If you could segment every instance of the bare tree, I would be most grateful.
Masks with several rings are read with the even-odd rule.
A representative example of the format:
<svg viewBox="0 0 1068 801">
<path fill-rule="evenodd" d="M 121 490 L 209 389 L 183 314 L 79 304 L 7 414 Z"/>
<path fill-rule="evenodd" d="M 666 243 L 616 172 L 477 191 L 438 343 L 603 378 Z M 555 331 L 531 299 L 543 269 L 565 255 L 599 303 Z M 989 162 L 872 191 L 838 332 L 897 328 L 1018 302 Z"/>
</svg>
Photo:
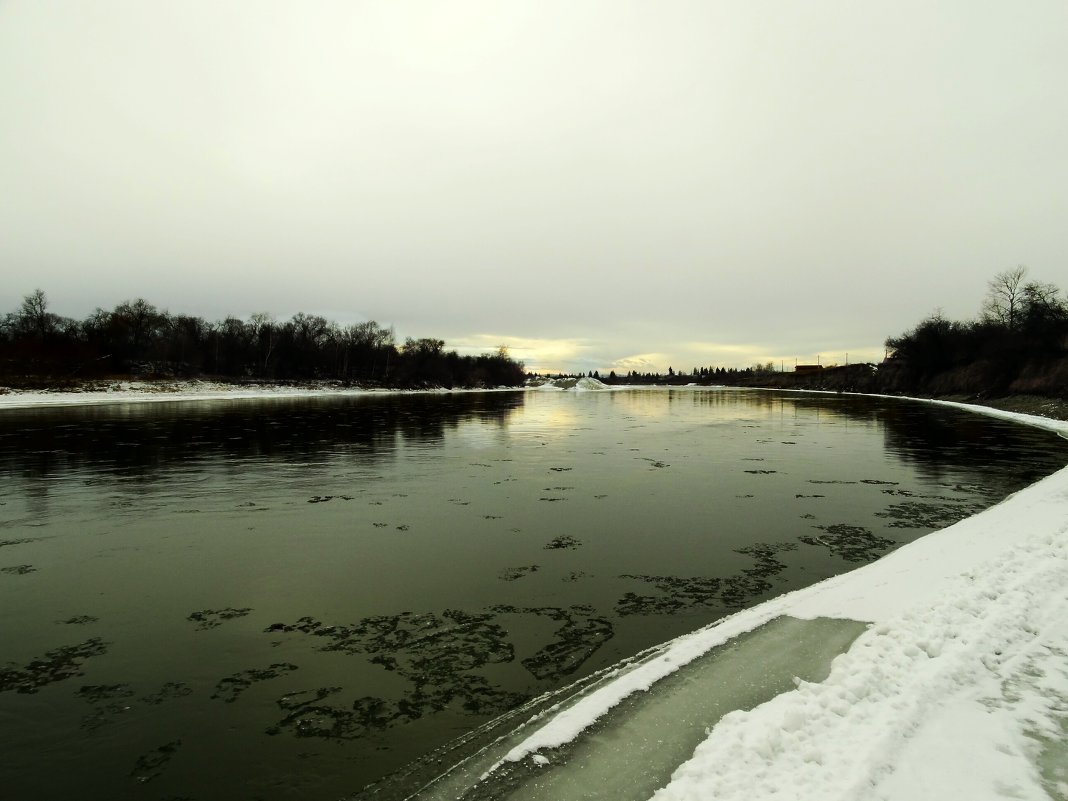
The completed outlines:
<svg viewBox="0 0 1068 801">
<path fill-rule="evenodd" d="M 1023 265 L 998 273 L 988 283 L 988 291 L 983 303 L 982 311 L 984 319 L 1001 324 L 1011 330 L 1019 328 L 1024 302 L 1024 287 L 1023 280 L 1028 269 Z"/>
<path fill-rule="evenodd" d="M 444 349 L 445 344 L 444 340 L 432 338 L 423 338 L 415 339 L 407 337 L 402 349 L 406 355 L 421 358 L 436 357 L 441 355 Z"/>
<path fill-rule="evenodd" d="M 43 290 L 37 289 L 24 298 L 18 313 L 18 326 L 26 333 L 32 333 L 43 338 L 49 333 L 54 323 L 54 316 L 49 314 L 47 310 L 47 298 Z"/>
<path fill-rule="evenodd" d="M 265 312 L 257 312 L 250 317 L 250 323 L 260 343 L 261 350 L 264 354 L 262 366 L 262 370 L 266 372 L 269 360 L 274 349 L 277 338 L 276 324 L 273 316 Z"/>
<path fill-rule="evenodd" d="M 162 312 L 155 306 L 142 298 L 131 301 L 127 300 L 117 305 L 112 313 L 112 319 L 125 333 L 127 342 L 131 350 L 131 357 L 137 359 L 146 358 L 148 347 L 165 326 L 168 321 L 167 312 Z"/>
<path fill-rule="evenodd" d="M 1022 288 L 1022 295 L 1023 301 L 1029 313 L 1048 314 L 1062 312 L 1065 303 L 1061 299 L 1061 290 L 1057 285 L 1046 282 L 1029 282 Z"/>
<path fill-rule="evenodd" d="M 294 328 L 295 335 L 302 347 L 316 349 L 326 341 L 330 324 L 324 317 L 317 315 L 311 315 L 300 312 L 292 317 L 291 322 Z"/>
<path fill-rule="evenodd" d="M 1063 337 L 1065 324 L 1068 324 L 1068 303 L 1062 298 L 1060 289 L 1052 283 L 1029 282 L 1022 288 L 1023 306 L 1020 317 L 1020 327 L 1030 334 L 1042 337 L 1050 337 L 1055 341 L 1058 336 Z"/>
<path fill-rule="evenodd" d="M 382 328 L 374 319 L 350 326 L 354 343 L 376 349 L 390 346 L 394 344 L 395 334 L 392 329 Z"/>
</svg>

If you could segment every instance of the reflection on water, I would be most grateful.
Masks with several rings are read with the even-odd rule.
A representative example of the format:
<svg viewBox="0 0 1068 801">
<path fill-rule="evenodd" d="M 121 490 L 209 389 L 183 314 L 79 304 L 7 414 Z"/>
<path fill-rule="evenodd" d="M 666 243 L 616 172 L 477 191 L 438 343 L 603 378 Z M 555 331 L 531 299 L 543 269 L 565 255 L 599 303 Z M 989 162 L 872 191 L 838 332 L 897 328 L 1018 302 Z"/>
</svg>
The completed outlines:
<svg viewBox="0 0 1068 801">
<path fill-rule="evenodd" d="M 694 389 L 589 393 L 483 393 L 130 405 L 0 413 L 0 678 L 0 783 L 4 797 L 331 799 L 352 793 L 502 712 L 731 611 L 855 566 L 984 507 L 1066 462 L 1066 444 L 1057 437 L 948 409 L 866 398 Z"/>
<path fill-rule="evenodd" d="M 390 397 L 359 397 L 336 403 L 283 398 L 260 401 L 210 401 L 174 402 L 163 407 L 153 404 L 129 404 L 6 411 L 0 421 L 0 447 L 5 453 L 0 474 L 40 478 L 86 468 L 99 468 L 113 475 L 152 479 L 161 470 L 191 461 L 268 459 L 289 463 L 300 463 L 348 453 L 368 460 L 393 455 L 397 437 L 412 446 L 440 444 L 447 434 L 474 420 L 481 426 L 502 427 L 524 401 L 521 393 L 473 393 L 469 394 L 418 394 Z"/>
</svg>

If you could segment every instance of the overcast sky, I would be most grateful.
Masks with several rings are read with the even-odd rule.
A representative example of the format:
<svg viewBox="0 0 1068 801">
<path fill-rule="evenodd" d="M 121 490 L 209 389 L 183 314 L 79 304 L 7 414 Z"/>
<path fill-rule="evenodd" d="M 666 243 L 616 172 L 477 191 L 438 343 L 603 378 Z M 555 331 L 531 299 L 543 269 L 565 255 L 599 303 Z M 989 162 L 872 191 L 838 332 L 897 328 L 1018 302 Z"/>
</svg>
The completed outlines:
<svg viewBox="0 0 1068 801">
<path fill-rule="evenodd" d="M 14 310 L 24 295 L 40 286 L 56 313 L 76 317 L 139 296 L 169 310 L 212 318 L 266 311 L 284 319 L 301 310 L 346 323 L 371 318 L 405 336 L 436 336 L 467 353 L 506 344 L 533 369 L 639 370 L 777 362 L 880 359 L 886 339 L 940 307 L 951 318 L 973 317 L 992 274 L 1024 263 L 1033 278 L 1068 286 L 1068 2 L 748 0 L 318 1 L 220 0 L 0 0 L 0 313 Z"/>
</svg>

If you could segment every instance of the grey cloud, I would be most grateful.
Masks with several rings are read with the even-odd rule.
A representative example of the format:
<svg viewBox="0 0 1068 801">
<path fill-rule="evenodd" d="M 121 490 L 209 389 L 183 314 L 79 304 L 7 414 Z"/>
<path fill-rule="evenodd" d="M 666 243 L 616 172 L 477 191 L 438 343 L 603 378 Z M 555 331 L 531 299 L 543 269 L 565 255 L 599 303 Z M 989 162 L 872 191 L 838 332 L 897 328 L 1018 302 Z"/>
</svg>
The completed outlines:
<svg viewBox="0 0 1068 801">
<path fill-rule="evenodd" d="M 74 316 L 139 295 L 177 311 L 211 315 L 326 309 L 461 343 L 490 337 L 591 343 L 558 368 L 605 367 L 640 354 L 661 354 L 666 364 L 735 363 L 852 350 L 880 356 L 883 341 L 937 307 L 958 318 L 975 314 L 990 274 L 1026 262 L 1037 277 L 1065 283 L 1068 104 L 1060 83 L 1068 70 L 1068 30 L 1060 3 L 1034 2 L 1022 7 L 909 1 L 892 5 L 772 2 L 479 2 L 141 3 L 102 0 L 86 5 L 11 2 L 0 5 L 0 103 L 13 112 L 0 132 L 1 308 L 10 309 L 34 286 L 46 289 L 57 312 Z"/>
</svg>

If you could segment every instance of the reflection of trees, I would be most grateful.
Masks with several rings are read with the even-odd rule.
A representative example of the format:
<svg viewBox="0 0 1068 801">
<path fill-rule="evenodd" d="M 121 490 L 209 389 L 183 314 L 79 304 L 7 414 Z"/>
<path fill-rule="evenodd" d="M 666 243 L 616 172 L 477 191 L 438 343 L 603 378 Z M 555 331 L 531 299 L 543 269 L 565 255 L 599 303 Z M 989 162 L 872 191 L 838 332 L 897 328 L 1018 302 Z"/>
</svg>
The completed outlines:
<svg viewBox="0 0 1068 801">
<path fill-rule="evenodd" d="M 1021 486 L 1064 466 L 1067 452 L 1058 439 L 1045 432 L 965 411 L 899 399 L 853 395 L 776 392 L 728 389 L 691 389 L 645 390 L 611 394 L 634 413 L 666 414 L 662 393 L 667 393 L 670 403 L 683 403 L 716 411 L 716 418 L 722 420 L 740 420 L 775 416 L 807 422 L 815 420 L 824 423 L 849 422 L 877 428 L 883 432 L 887 452 L 936 479 L 950 472 L 959 476 L 962 470 L 978 477 L 993 469 L 1004 475 L 1007 465 L 1020 478 Z M 1019 457 L 1022 453 L 1029 455 L 1024 464 Z"/>
<path fill-rule="evenodd" d="M 720 389 L 694 388 L 679 389 L 654 388 L 606 393 L 608 397 L 624 411 L 643 417 L 663 417 L 669 413 L 673 405 L 681 404 L 718 410 L 717 418 L 724 420 L 749 417 L 755 412 L 779 411 L 787 396 L 782 394 L 729 388 Z M 666 396 L 668 404 L 663 404 Z"/>
<path fill-rule="evenodd" d="M 991 470 L 1005 475 L 1010 464 L 1023 485 L 1063 467 L 1068 455 L 1058 438 L 1046 432 L 961 410 L 904 400 L 843 395 L 792 396 L 792 404 L 797 410 L 877 425 L 884 435 L 886 451 L 921 470 L 925 475 L 938 478 L 949 470 L 958 474 L 963 471 L 981 475 Z M 1021 454 L 1027 454 L 1027 460 L 1021 460 Z"/>
<path fill-rule="evenodd" d="M 670 403 L 686 403 L 696 407 L 715 409 L 720 412 L 720 419 L 749 418 L 755 414 L 793 414 L 799 411 L 826 412 L 832 415 L 837 412 L 840 400 L 847 400 L 852 396 L 818 395 L 752 389 L 718 388 L 713 389 L 695 388 L 691 389 L 641 390 L 632 393 L 639 403 L 662 406 L 662 393 L 666 392 Z"/>
<path fill-rule="evenodd" d="M 423 446 L 439 444 L 447 432 L 468 421 L 477 420 L 503 426 L 523 403 L 523 392 L 442 394 L 252 401 L 222 401 L 77 407 L 61 409 L 11 410 L 0 417 L 0 474 L 27 477 L 53 476 L 90 467 L 126 477 L 150 478 L 161 470 L 207 459 L 233 461 L 266 458 L 287 462 L 306 462 L 341 453 L 375 461 L 392 456 L 398 436 L 406 442 Z"/>
</svg>

